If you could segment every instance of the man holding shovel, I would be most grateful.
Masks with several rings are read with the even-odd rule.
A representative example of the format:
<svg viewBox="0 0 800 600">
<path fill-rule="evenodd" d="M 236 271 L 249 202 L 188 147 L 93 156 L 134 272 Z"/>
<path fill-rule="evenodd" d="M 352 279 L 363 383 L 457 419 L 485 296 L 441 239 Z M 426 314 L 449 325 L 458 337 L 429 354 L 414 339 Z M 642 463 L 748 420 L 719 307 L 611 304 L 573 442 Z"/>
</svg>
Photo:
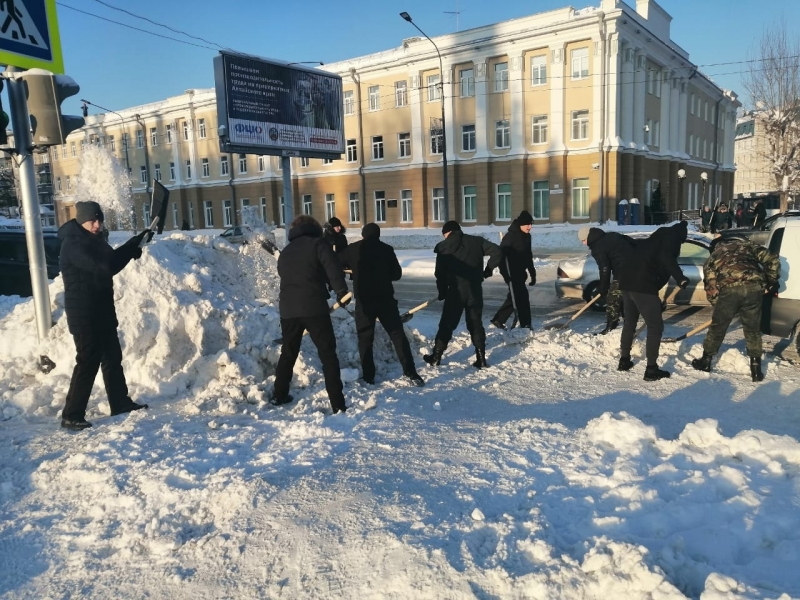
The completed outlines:
<svg viewBox="0 0 800 600">
<path fill-rule="evenodd" d="M 303 334 L 306 329 L 316 347 L 322 364 L 326 389 L 334 414 L 346 411 L 335 337 L 328 304 L 327 281 L 332 286 L 342 307 L 349 302 L 349 296 L 341 265 L 331 247 L 323 238 L 322 226 L 310 215 L 299 215 L 292 221 L 288 235 L 289 242 L 280 254 L 277 267 L 280 278 L 279 307 L 282 332 L 282 343 L 281 354 L 276 370 L 274 389 L 269 402 L 274 405 L 282 405 L 292 401 L 289 391 L 293 368 L 299 353 Z"/>
<path fill-rule="evenodd" d="M 375 366 L 373 356 L 373 345 L 376 320 L 380 320 L 381 324 L 391 339 L 405 376 L 416 386 L 423 386 L 424 382 L 417 372 L 409 342 L 406 337 L 394 294 L 393 281 L 398 281 L 402 276 L 402 269 L 392 246 L 380 241 L 380 227 L 374 223 L 369 223 L 362 228 L 362 239 L 350 245 L 338 255 L 343 267 L 352 271 L 354 295 L 356 299 L 355 318 L 363 379 L 373 385 L 375 377 Z"/>
<path fill-rule="evenodd" d="M 534 267 L 531 244 L 531 231 L 533 219 L 528 211 L 523 210 L 517 219 L 512 222 L 501 242 L 500 247 L 503 257 L 499 266 L 501 274 L 509 287 L 509 292 L 505 301 L 490 322 L 499 329 L 507 329 L 505 324 L 512 312 L 516 309 L 519 327 L 531 329 L 532 323 L 530 302 L 525 283 L 528 275 L 530 275 L 530 285 L 536 285 L 536 271 Z"/>
</svg>

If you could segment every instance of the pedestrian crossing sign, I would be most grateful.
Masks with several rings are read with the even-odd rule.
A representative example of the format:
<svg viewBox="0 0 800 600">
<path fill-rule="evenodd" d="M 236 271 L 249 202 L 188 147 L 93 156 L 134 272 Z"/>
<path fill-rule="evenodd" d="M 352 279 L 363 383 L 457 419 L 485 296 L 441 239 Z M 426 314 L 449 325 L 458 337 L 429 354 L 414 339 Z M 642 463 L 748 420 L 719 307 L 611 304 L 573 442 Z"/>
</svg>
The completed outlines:
<svg viewBox="0 0 800 600">
<path fill-rule="evenodd" d="M 0 0 L 0 64 L 18 67 L 23 69 L 42 68 L 57 74 L 64 74 L 63 60 L 57 21 L 56 0 Z"/>
</svg>

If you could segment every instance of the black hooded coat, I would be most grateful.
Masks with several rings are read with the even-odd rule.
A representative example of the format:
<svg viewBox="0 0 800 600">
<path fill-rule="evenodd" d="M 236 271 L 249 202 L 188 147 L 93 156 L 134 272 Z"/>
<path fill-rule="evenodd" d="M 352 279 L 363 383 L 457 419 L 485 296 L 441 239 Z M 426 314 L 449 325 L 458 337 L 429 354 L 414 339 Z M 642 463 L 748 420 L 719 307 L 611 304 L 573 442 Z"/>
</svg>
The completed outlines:
<svg viewBox="0 0 800 600">
<path fill-rule="evenodd" d="M 674 225 L 657 229 L 651 236 L 643 240 L 635 240 L 635 250 L 630 254 L 630 258 L 626 260 L 619 276 L 620 289 L 626 291 L 657 295 L 663 286 L 668 282 L 671 276 L 677 283 L 684 279 L 684 275 L 677 262 L 682 243 L 687 239 L 687 221 L 682 221 Z"/>
<path fill-rule="evenodd" d="M 636 245 L 634 240 L 627 236 L 616 232 L 606 232 L 601 229 L 592 227 L 589 232 L 587 239 L 587 245 L 598 266 L 600 274 L 600 284 L 598 292 L 602 295 L 608 294 L 612 275 L 618 280 L 624 268 L 625 261 L 635 252 Z"/>
<path fill-rule="evenodd" d="M 380 306 L 394 300 L 394 290 L 392 282 L 397 281 L 402 277 L 402 269 L 393 248 L 376 237 L 372 236 L 349 245 L 338 257 L 344 268 L 352 269 L 354 294 L 357 301 L 367 314 L 378 314 Z"/>
<path fill-rule="evenodd" d="M 445 296 L 449 288 L 454 287 L 467 294 L 477 287 L 479 290 L 484 278 L 484 273 L 483 256 L 489 256 L 487 269 L 494 269 L 498 267 L 501 261 L 502 255 L 500 248 L 495 244 L 482 237 L 464 234 L 460 229 L 452 232 L 444 240 L 438 243 L 434 249 L 436 256 L 435 276 L 438 290 L 441 297 Z"/>
<path fill-rule="evenodd" d="M 513 220 L 500 244 L 503 258 L 499 266 L 501 274 L 506 281 L 510 280 L 518 282 L 524 282 L 530 272 L 531 279 L 535 280 L 535 269 L 533 263 L 531 243 L 531 234 L 522 231 L 517 220 Z M 508 262 L 508 269 L 506 265 L 506 258 Z"/>
<path fill-rule="evenodd" d="M 346 235 L 345 236 L 346 228 L 341 224 L 341 231 L 338 233 L 334 231 L 333 227 L 330 223 L 326 223 L 323 232 L 323 237 L 328 244 L 332 247 L 335 247 L 335 251 L 337 254 L 342 252 L 348 247 L 348 241 Z"/>
</svg>

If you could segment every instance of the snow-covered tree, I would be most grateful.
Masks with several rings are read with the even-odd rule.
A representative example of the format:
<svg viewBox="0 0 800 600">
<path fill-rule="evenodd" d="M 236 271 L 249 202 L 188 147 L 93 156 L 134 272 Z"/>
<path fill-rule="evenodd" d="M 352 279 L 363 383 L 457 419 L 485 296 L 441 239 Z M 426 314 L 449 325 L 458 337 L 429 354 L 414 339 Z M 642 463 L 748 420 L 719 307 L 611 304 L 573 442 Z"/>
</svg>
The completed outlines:
<svg viewBox="0 0 800 600">
<path fill-rule="evenodd" d="M 102 206 L 104 210 L 113 214 L 118 226 L 129 226 L 131 221 L 132 197 L 130 179 L 125 168 L 115 156 L 106 148 L 99 144 L 87 144 L 81 155 L 77 181 L 76 198 L 81 201 L 96 201 Z"/>
<path fill-rule="evenodd" d="M 761 127 L 766 142 L 763 147 L 763 159 L 774 177 L 775 189 L 781 190 L 781 210 L 786 211 L 789 194 L 800 189 L 800 40 L 790 32 L 785 20 L 764 29 L 747 72 L 743 76 L 743 84 L 750 97 L 757 121 L 755 127 Z"/>
</svg>

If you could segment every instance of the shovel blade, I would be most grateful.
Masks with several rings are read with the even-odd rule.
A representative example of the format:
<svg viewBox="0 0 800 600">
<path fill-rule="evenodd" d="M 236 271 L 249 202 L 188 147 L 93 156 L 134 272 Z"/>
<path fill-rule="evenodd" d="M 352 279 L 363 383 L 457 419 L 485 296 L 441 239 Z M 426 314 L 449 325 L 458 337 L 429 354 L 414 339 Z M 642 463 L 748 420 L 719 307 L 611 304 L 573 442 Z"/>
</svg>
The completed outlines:
<svg viewBox="0 0 800 600">
<path fill-rule="evenodd" d="M 406 313 L 402 315 L 401 316 L 401 323 L 408 323 L 414 317 L 413 313 Z"/>
</svg>

